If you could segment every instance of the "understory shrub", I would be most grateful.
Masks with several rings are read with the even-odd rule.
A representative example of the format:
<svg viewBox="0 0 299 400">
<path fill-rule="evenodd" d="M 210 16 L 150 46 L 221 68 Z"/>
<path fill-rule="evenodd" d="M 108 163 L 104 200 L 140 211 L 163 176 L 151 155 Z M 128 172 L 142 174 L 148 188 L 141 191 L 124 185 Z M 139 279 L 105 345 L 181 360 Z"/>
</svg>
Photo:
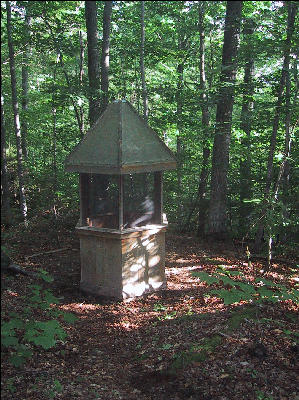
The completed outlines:
<svg viewBox="0 0 299 400">
<path fill-rule="evenodd" d="M 55 346 L 57 340 L 65 340 L 67 335 L 58 318 L 62 319 L 68 323 L 74 323 L 77 318 L 74 314 L 61 311 L 52 306 L 59 303 L 59 299 L 52 294 L 51 290 L 43 288 L 41 285 L 34 284 L 29 286 L 31 293 L 22 299 L 24 306 L 21 312 L 11 312 L 3 321 L 1 315 L 1 350 L 8 349 L 10 353 L 9 360 L 16 368 L 25 363 L 27 359 L 33 355 L 34 349 L 40 347 L 46 350 Z M 48 275 L 46 271 L 42 271 L 38 274 L 44 281 L 49 282 L 53 281 L 52 277 Z M 36 320 L 35 317 L 36 310 L 42 310 L 42 320 Z"/>
<path fill-rule="evenodd" d="M 299 291 L 296 289 L 289 289 L 284 285 L 277 283 L 261 277 L 256 277 L 254 283 L 249 282 L 244 276 L 242 271 L 228 271 L 225 266 L 219 266 L 216 271 L 216 272 L 210 275 L 205 272 L 199 272 L 195 271 L 191 274 L 210 285 L 217 285 L 221 284 L 222 288 L 213 289 L 210 293 L 214 294 L 223 300 L 226 305 L 237 303 L 241 301 L 245 301 L 257 303 L 266 302 L 264 301 L 276 302 L 286 300 L 291 300 L 298 304 L 299 300 Z"/>
</svg>

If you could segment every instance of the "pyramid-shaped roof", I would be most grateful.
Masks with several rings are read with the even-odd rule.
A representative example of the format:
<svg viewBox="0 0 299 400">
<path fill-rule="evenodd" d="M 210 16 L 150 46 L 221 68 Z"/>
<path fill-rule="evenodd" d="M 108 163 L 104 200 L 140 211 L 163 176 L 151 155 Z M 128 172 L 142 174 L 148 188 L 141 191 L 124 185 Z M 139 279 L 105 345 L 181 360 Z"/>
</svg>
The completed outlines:
<svg viewBox="0 0 299 400">
<path fill-rule="evenodd" d="M 124 100 L 118 100 L 109 105 L 101 116 L 89 130 L 81 141 L 68 156 L 65 162 L 65 170 L 71 172 L 109 174 L 128 174 L 140 172 L 148 172 L 172 169 L 176 167 L 176 161 L 174 155 L 159 137 L 147 124 L 139 115 L 130 103 Z"/>
</svg>

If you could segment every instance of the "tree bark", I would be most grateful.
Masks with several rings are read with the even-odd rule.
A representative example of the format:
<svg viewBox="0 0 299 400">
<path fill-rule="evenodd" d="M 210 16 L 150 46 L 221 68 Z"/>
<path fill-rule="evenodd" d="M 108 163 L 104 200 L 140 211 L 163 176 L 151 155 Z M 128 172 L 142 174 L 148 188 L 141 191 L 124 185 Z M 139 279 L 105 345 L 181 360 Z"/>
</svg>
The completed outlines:
<svg viewBox="0 0 299 400">
<path fill-rule="evenodd" d="M 98 40 L 97 17 L 97 6 L 96 1 L 85 1 L 85 13 L 87 33 L 88 49 L 88 66 L 89 88 L 89 118 L 90 126 L 92 126 L 100 116 L 100 81 L 99 58 Z"/>
<path fill-rule="evenodd" d="M 252 204 L 246 201 L 252 198 L 251 166 L 251 139 L 252 117 L 254 104 L 253 100 L 254 88 L 253 77 L 254 79 L 254 62 L 252 50 L 253 46 L 252 39 L 252 35 L 254 31 L 252 21 L 248 19 L 247 24 L 244 30 L 246 44 L 245 47 L 245 65 L 243 89 L 243 97 L 241 115 L 241 122 L 240 126 L 245 134 L 241 141 L 242 147 L 242 153 L 240 163 L 240 197 L 239 220 L 239 229 L 243 235 L 247 233 L 249 228 L 249 217 L 252 210 Z"/>
<path fill-rule="evenodd" d="M 53 145 L 52 149 L 53 153 L 53 202 L 54 206 L 53 209 L 55 206 L 56 195 L 57 189 L 57 137 L 57 128 L 56 130 L 57 123 L 57 119 L 56 98 L 56 65 L 55 65 L 53 73 L 53 81 L 52 102 L 52 108 L 53 126 L 52 130 L 53 134 Z"/>
<path fill-rule="evenodd" d="M 141 33 L 140 54 L 140 68 L 141 78 L 142 88 L 143 110 L 143 117 L 147 122 L 148 118 L 148 97 L 146 84 L 145 75 L 144 57 L 145 37 L 145 28 L 144 17 L 145 11 L 144 13 L 145 2 L 141 0 Z"/>
<path fill-rule="evenodd" d="M 26 224 L 27 216 L 27 207 L 24 182 L 23 161 L 20 121 L 18 101 L 17 98 L 17 88 L 15 67 L 14 52 L 12 37 L 11 14 L 11 9 L 10 2 L 8 1 L 6 2 L 7 16 L 7 29 L 8 43 L 9 53 L 10 73 L 11 81 L 12 103 L 13 110 L 14 116 L 14 125 L 16 138 L 17 156 L 17 168 L 19 184 L 20 208 L 21 213 L 24 221 Z"/>
<path fill-rule="evenodd" d="M 263 237 L 266 223 L 265 218 L 267 212 L 271 206 L 269 203 L 271 187 L 273 179 L 273 163 L 276 146 L 278 128 L 283 99 L 283 94 L 286 81 L 286 75 L 289 68 L 291 43 L 294 30 L 295 20 L 297 8 L 297 4 L 291 1 L 286 3 L 288 9 L 287 32 L 284 49 L 284 57 L 283 66 L 280 79 L 272 127 L 272 132 L 270 140 L 270 144 L 267 165 L 266 182 L 264 192 L 264 198 L 262 212 L 258 228 L 255 239 L 255 247 L 258 251 L 261 247 Z"/>
<path fill-rule="evenodd" d="M 27 159 L 28 154 L 27 143 L 28 123 L 27 125 L 28 101 L 28 66 L 30 50 L 29 46 L 30 34 L 31 18 L 27 15 L 25 16 L 26 34 L 26 41 L 25 50 L 23 55 L 22 74 L 22 107 L 21 130 L 22 150 L 24 159 Z"/>
<path fill-rule="evenodd" d="M 182 155 L 183 147 L 181 135 L 182 131 L 182 93 L 183 79 L 184 65 L 180 62 L 177 67 L 178 78 L 177 83 L 176 97 L 177 115 L 177 128 L 178 132 L 176 140 L 176 146 L 177 168 L 177 223 L 181 225 L 182 219 L 182 213 L 183 209 L 182 198 L 182 175 L 183 157 Z M 181 46 L 179 43 L 179 49 Z"/>
<path fill-rule="evenodd" d="M 102 113 L 106 108 L 108 104 L 109 74 L 109 68 L 110 58 L 109 54 L 110 48 L 110 33 L 111 21 L 112 7 L 113 1 L 105 1 L 103 17 L 103 39 L 102 44 L 101 67 L 101 96 L 100 113 Z"/>
<path fill-rule="evenodd" d="M 206 215 L 206 208 L 204 205 L 204 198 L 205 198 L 209 172 L 208 164 L 210 155 L 210 149 L 207 145 L 207 139 L 210 133 L 210 115 L 208 105 L 208 100 L 206 90 L 205 58 L 205 32 L 204 25 L 205 5 L 205 1 L 200 1 L 199 4 L 198 14 L 200 41 L 199 57 L 200 59 L 199 65 L 200 73 L 200 95 L 201 101 L 202 123 L 204 133 L 203 142 L 202 167 L 201 168 L 199 185 L 198 190 L 199 205 L 198 222 L 198 235 L 200 236 L 204 234 Z"/>
<path fill-rule="evenodd" d="M 80 53 L 79 70 L 79 85 L 82 90 L 83 85 L 84 65 L 84 47 L 82 35 L 82 31 L 80 29 L 79 34 Z M 84 109 L 83 105 L 79 105 L 80 123 L 80 127 L 79 127 L 81 135 L 81 139 L 84 135 Z"/>
<path fill-rule="evenodd" d="M 234 87 L 236 76 L 237 58 L 242 7 L 242 1 L 228 1 L 226 11 L 224 38 L 222 57 L 222 69 L 220 77 L 220 86 L 218 96 L 216 116 L 216 124 L 213 148 L 211 183 L 211 191 L 209 212 L 208 219 L 208 234 L 215 237 L 224 238 L 227 236 L 227 185 L 228 183 L 227 178 L 229 163 L 229 152 L 231 132 L 231 122 L 234 98 Z"/>
<path fill-rule="evenodd" d="M 63 58 L 63 54 L 57 41 L 55 34 L 54 34 L 50 24 L 49 23 L 46 19 L 47 18 L 43 18 L 46 25 L 48 26 L 53 42 L 55 48 L 57 53 L 57 58 L 59 62 L 64 75 L 68 88 L 70 96 L 72 93 L 72 88 L 69 76 L 64 65 Z M 80 132 L 80 136 L 83 137 L 84 133 L 84 116 L 82 112 L 82 109 L 79 105 L 79 109 L 77 106 L 75 101 L 73 97 L 71 95 L 71 100 L 74 111 L 75 117 L 77 121 L 79 130 Z"/>
<path fill-rule="evenodd" d="M 1 91 L 1 205 L 2 215 L 1 220 L 5 223 L 9 223 L 11 219 L 11 215 L 9 195 L 8 176 L 7 166 L 6 149 L 6 129 L 5 125 L 4 104 L 4 99 Z"/>
</svg>

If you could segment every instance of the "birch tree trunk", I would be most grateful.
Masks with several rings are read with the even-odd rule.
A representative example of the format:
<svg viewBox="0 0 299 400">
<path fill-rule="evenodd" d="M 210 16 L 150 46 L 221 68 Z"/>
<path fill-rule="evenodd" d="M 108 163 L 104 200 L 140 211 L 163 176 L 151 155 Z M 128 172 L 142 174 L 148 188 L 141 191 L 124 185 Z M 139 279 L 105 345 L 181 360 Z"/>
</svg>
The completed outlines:
<svg viewBox="0 0 299 400">
<path fill-rule="evenodd" d="M 12 38 L 11 13 L 11 9 L 10 2 L 8 1 L 6 2 L 7 16 L 7 31 L 8 41 L 9 55 L 10 73 L 11 81 L 12 103 L 14 118 L 14 125 L 16 138 L 17 156 L 17 169 L 19 184 L 20 208 L 21 214 L 25 224 L 27 220 L 27 206 L 26 199 L 24 182 L 23 163 L 22 144 L 21 139 L 21 132 L 18 101 L 17 98 L 17 89 L 16 76 L 14 54 L 14 50 Z"/>
<path fill-rule="evenodd" d="M 227 234 L 227 190 L 228 180 L 229 154 L 231 131 L 231 122 L 234 98 L 234 88 L 236 76 L 237 58 L 242 7 L 242 1 L 228 1 L 227 3 L 224 34 L 224 39 L 222 55 L 222 69 L 220 77 L 220 86 L 218 96 L 216 119 L 216 124 L 213 148 L 211 182 L 211 191 L 208 221 L 208 234 L 220 238 L 226 238 Z"/>
<path fill-rule="evenodd" d="M 109 68 L 110 58 L 109 54 L 110 48 L 110 31 L 111 23 L 112 5 L 112 1 L 105 1 L 103 17 L 103 39 L 102 44 L 101 67 L 101 94 L 100 113 L 102 113 L 106 108 L 108 104 L 109 75 Z"/>
</svg>

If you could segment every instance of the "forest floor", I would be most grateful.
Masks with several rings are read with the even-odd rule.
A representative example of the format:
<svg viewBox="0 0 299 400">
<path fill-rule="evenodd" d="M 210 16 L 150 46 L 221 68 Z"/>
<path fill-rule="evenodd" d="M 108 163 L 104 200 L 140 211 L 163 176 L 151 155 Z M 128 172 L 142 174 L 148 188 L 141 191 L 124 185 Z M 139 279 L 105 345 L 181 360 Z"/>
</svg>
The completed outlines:
<svg viewBox="0 0 299 400">
<path fill-rule="evenodd" d="M 27 229 L 4 235 L 6 246 L 12 248 L 16 263 L 31 271 L 46 270 L 55 280 L 47 285 L 60 300 L 58 307 L 65 311 L 74 313 L 78 318 L 75 323 L 63 325 L 69 336 L 49 350 L 37 349 L 29 360 L 19 368 L 13 367 L 8 361 L 9 352 L 6 348 L 2 353 L 1 399 L 75 399 L 174 400 L 179 399 L 228 400 L 250 399 L 255 400 L 299 400 L 298 370 L 295 365 L 298 358 L 298 330 L 298 308 L 291 300 L 254 307 L 242 302 L 231 305 L 224 305 L 223 301 L 209 293 L 211 288 L 190 273 L 195 270 L 211 273 L 221 264 L 244 272 L 249 281 L 262 274 L 263 264 L 254 261 L 250 269 L 245 261 L 245 248 L 223 243 L 206 243 L 193 236 L 166 233 L 166 265 L 167 289 L 125 302 L 104 301 L 79 292 L 80 275 L 79 242 L 71 223 L 62 225 L 50 222 L 44 222 L 37 222 Z M 12 278 L 5 277 L 2 289 L 2 317 L 4 321 L 11 311 L 22 312 L 29 285 L 36 283 L 34 278 L 19 275 Z M 271 271 L 263 276 L 288 286 L 294 286 L 295 267 L 288 263 L 274 263 Z M 66 249 L 59 252 L 37 255 L 54 249 Z M 39 319 L 38 310 L 34 318 Z"/>
</svg>

